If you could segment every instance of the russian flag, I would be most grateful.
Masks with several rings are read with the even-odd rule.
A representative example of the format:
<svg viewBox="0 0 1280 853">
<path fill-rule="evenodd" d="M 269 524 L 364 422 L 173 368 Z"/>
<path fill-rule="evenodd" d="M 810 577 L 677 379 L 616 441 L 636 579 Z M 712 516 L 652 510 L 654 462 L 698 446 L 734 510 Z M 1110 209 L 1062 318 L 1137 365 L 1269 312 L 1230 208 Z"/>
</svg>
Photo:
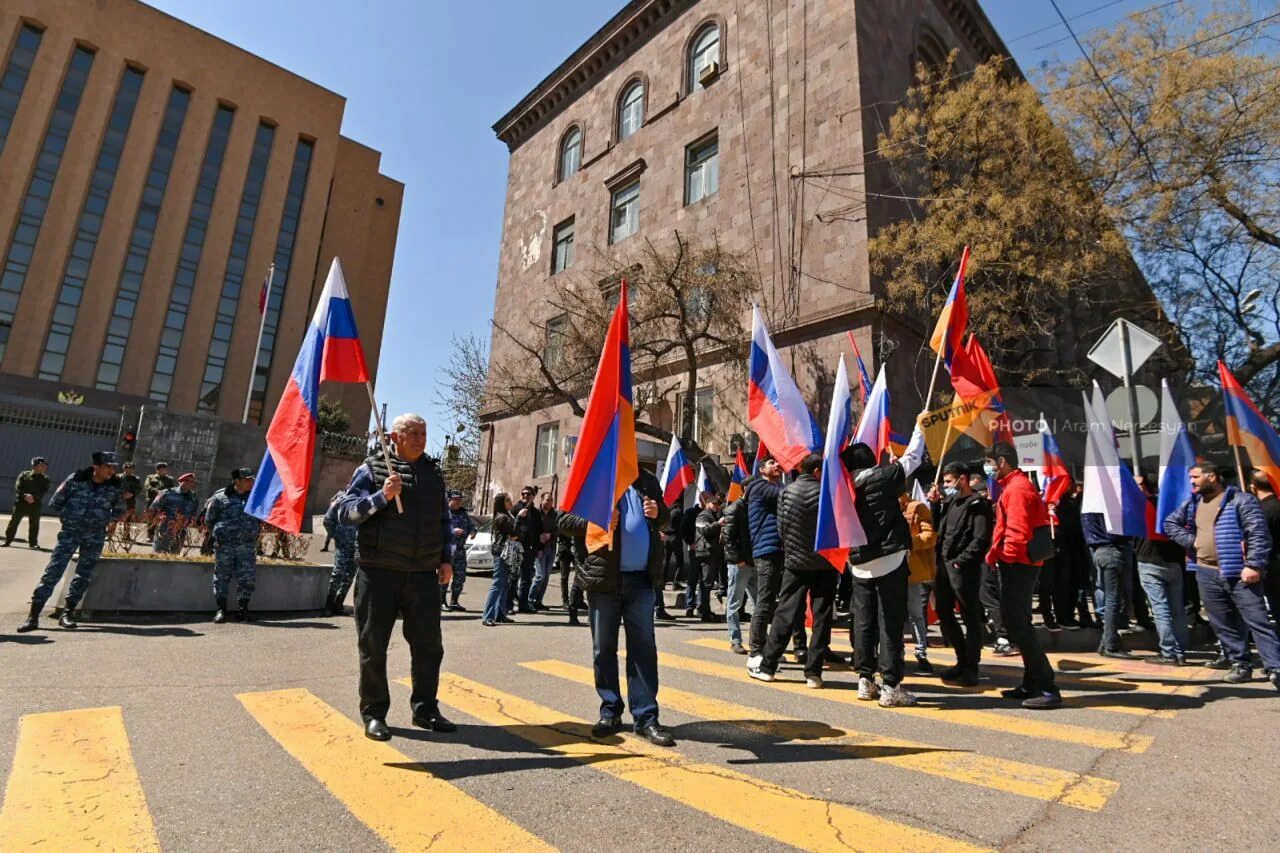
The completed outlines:
<svg viewBox="0 0 1280 853">
<path fill-rule="evenodd" d="M 717 492 L 709 476 L 707 466 L 704 459 L 704 464 L 698 465 L 696 484 L 696 492 L 695 499 L 700 503 L 702 494 Z"/>
<path fill-rule="evenodd" d="M 879 460 L 882 452 L 890 447 L 891 428 L 890 423 L 890 400 L 886 382 L 885 369 L 882 365 L 865 405 L 852 439 L 852 443 L 864 443 L 872 449 Z"/>
<path fill-rule="evenodd" d="M 958 271 L 946 303 L 941 312 L 930 341 L 931 350 L 941 355 L 950 372 L 953 357 L 961 349 L 969 317 L 965 288 L 965 277 L 971 250 L 967 245 L 963 251 Z"/>
<path fill-rule="evenodd" d="M 872 389 L 872 383 L 867 372 L 856 341 L 851 331 L 846 331 L 852 348 L 859 374 L 859 397 L 860 403 L 865 404 L 867 398 L 870 394 Z"/>
<path fill-rule="evenodd" d="M 1047 504 L 1057 504 L 1070 489 L 1072 484 L 1072 478 L 1055 437 L 1050 429 L 1043 413 L 1041 413 L 1039 430 L 1042 438 L 1043 450 L 1043 481 L 1042 485 L 1044 499 Z"/>
<path fill-rule="evenodd" d="M 681 444 L 677 436 L 673 434 L 662 476 L 663 500 L 669 506 L 673 506 L 681 497 L 684 491 L 694 483 L 695 477 L 694 469 L 684 452 Z"/>
<path fill-rule="evenodd" d="M 1247 450 L 1251 464 L 1265 474 L 1271 482 L 1272 489 L 1280 494 L 1280 436 L 1258 409 L 1246 392 L 1224 363 L 1219 360 L 1218 364 L 1224 397 L 1228 443 Z M 1240 484 L 1242 489 L 1247 489 L 1247 484 Z"/>
<path fill-rule="evenodd" d="M 601 357 L 587 405 L 560 509 L 583 518 L 588 522 L 587 547 L 592 552 L 612 545 L 614 511 L 619 500 L 640 474 L 635 436 L 628 320 L 628 290 L 625 280 L 621 283 L 619 299 L 607 332 Z"/>
<path fill-rule="evenodd" d="M 1164 520 L 1191 497 L 1190 469 L 1196 465 L 1196 457 L 1185 425 L 1177 409 L 1167 379 L 1162 381 L 1161 424 L 1161 438 L 1158 493 L 1156 511 L 1156 530 L 1162 530 Z"/>
<path fill-rule="evenodd" d="M 743 451 L 740 446 L 736 451 L 735 463 L 730 478 L 730 483 L 726 498 L 729 503 L 740 499 L 743 493 L 743 484 L 749 475 Z"/>
<path fill-rule="evenodd" d="M 319 386 L 322 381 L 351 382 L 369 382 L 369 377 L 347 288 L 339 260 L 335 257 L 291 374 L 267 432 L 267 449 L 246 505 L 249 514 L 290 533 L 300 533 L 309 485 L 317 424 Z"/>
<path fill-rule="evenodd" d="M 1082 393 L 1085 415 L 1089 428 L 1087 441 L 1084 489 L 1081 509 L 1082 513 L 1094 512 L 1103 514 L 1106 530 L 1115 535 L 1143 537 L 1147 534 L 1146 509 L 1148 503 L 1129 468 L 1120 457 L 1100 387 L 1095 382 L 1092 406 L 1087 396 Z"/>
<path fill-rule="evenodd" d="M 844 572 L 850 549 L 866 544 L 867 540 L 856 511 L 854 479 L 841 462 L 840 454 L 849 444 L 849 433 L 852 422 L 851 398 L 845 362 L 842 354 L 837 373 L 827 429 L 820 489 L 817 529 L 814 550 L 825 558 L 840 572 Z"/>
<path fill-rule="evenodd" d="M 818 450 L 822 442 L 818 427 L 807 407 L 793 379 L 772 343 L 758 307 L 753 307 L 753 324 L 748 392 L 749 424 L 762 441 L 767 441 L 772 455 L 788 473 L 807 455 Z"/>
</svg>

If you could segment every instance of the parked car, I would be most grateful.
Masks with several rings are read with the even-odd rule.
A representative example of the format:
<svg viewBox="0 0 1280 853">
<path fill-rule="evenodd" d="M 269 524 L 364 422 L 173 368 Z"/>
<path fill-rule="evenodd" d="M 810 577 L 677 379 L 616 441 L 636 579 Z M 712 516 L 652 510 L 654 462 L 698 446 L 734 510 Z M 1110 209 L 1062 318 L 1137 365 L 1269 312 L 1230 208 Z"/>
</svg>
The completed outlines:
<svg viewBox="0 0 1280 853">
<path fill-rule="evenodd" d="M 467 573 L 483 573 L 492 574 L 493 568 L 493 556 L 491 552 L 492 536 L 492 517 L 486 516 L 472 516 L 477 526 L 477 533 L 475 537 L 467 541 Z"/>
</svg>

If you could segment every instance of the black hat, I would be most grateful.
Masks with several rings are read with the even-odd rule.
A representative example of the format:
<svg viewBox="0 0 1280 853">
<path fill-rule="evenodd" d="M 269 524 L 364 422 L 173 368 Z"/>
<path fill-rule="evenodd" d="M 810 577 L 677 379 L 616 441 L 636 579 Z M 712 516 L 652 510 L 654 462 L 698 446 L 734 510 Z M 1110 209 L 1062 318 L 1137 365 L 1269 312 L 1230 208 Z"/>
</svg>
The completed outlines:
<svg viewBox="0 0 1280 853">
<path fill-rule="evenodd" d="M 47 461 L 45 457 L 38 456 L 32 458 L 30 463 L 32 467 L 41 464 L 47 464 Z"/>
<path fill-rule="evenodd" d="M 114 452 L 110 451 L 101 451 L 92 453 L 92 461 L 94 465 L 114 465 L 116 461 L 116 456 Z"/>
<path fill-rule="evenodd" d="M 456 490 L 448 490 L 447 496 L 449 500 L 458 499 L 462 499 L 463 495 L 461 491 L 454 489 Z"/>
<path fill-rule="evenodd" d="M 242 467 L 231 470 L 231 477 L 233 480 L 244 479 L 256 479 L 256 470 L 248 467 Z"/>
</svg>

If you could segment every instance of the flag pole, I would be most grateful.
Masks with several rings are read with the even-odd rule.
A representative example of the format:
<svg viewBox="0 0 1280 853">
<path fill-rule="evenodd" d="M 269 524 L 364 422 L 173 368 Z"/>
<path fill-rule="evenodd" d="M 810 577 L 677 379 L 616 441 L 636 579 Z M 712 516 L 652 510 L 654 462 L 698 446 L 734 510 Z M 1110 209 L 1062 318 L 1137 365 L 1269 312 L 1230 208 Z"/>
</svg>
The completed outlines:
<svg viewBox="0 0 1280 853">
<path fill-rule="evenodd" d="M 259 328 L 253 354 L 253 358 L 242 416 L 242 424 L 247 423 L 261 344 L 264 334 L 266 313 L 268 309 L 275 269 L 275 265 L 273 261 L 269 266 L 269 270 L 265 288 L 265 297 L 262 303 L 262 307 Z"/>
<path fill-rule="evenodd" d="M 949 437 L 952 430 L 954 411 L 948 417 L 947 428 L 939 458 L 936 463 L 934 486 L 936 487 L 940 482 L 942 470 L 942 461 L 945 457 L 948 447 Z"/>
<path fill-rule="evenodd" d="M 1247 489 L 1245 482 L 1244 469 L 1239 445 L 1232 445 L 1239 479 L 1239 488 L 1243 491 Z"/>
<path fill-rule="evenodd" d="M 377 405 L 371 381 L 366 380 L 365 384 L 371 405 L 371 410 L 374 416 L 379 443 L 382 450 L 384 461 L 387 465 L 389 472 L 395 472 L 391 465 L 389 446 L 382 418 L 379 414 L 379 409 Z M 398 512 L 403 513 L 403 506 L 398 494 L 395 499 Z"/>
</svg>

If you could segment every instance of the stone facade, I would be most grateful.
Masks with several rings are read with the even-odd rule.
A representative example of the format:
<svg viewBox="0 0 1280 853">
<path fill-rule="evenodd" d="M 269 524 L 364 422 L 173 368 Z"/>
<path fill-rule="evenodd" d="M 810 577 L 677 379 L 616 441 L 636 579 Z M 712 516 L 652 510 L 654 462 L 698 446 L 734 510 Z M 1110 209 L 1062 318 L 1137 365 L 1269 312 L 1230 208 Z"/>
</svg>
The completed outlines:
<svg viewBox="0 0 1280 853">
<path fill-rule="evenodd" d="M 880 342 L 894 338 L 901 354 L 887 366 L 903 424 L 909 407 L 919 404 L 931 365 L 914 358 L 925 324 L 907 330 L 884 322 L 872 306 L 882 288 L 868 270 L 867 236 L 906 210 L 869 193 L 893 194 L 894 176 L 867 154 L 911 81 L 916 60 L 958 48 L 961 68 L 1006 50 L 974 0 L 794 0 L 769 4 L 711 0 L 634 0 L 494 126 L 511 153 L 494 317 L 515 328 L 541 327 L 550 319 L 545 297 L 571 277 L 572 269 L 552 276 L 554 226 L 574 216 L 576 266 L 597 251 L 622 261 L 646 238 L 659 243 L 677 231 L 694 243 L 715 237 L 729 251 L 749 253 L 757 265 L 774 337 L 818 417 L 824 420 L 836 359 L 848 349 L 846 330 L 852 330 L 870 370 L 887 352 Z M 525 417 L 491 412 L 480 470 L 481 500 L 531 481 L 551 489 L 567 471 L 562 451 L 552 476 L 533 478 L 537 426 L 555 422 L 562 438 L 577 432 L 577 422 L 562 405 Z M 715 133 L 719 143 L 719 191 L 696 204 L 685 204 L 686 146 Z M 609 246 L 611 179 L 635 168 L 641 170 L 639 231 Z M 705 87 L 690 84 L 689 51 L 697 35 L 712 24 L 720 29 L 719 74 Z M 629 138 L 618 141 L 618 100 L 633 79 L 645 83 L 645 124 Z M 716 421 L 737 421 L 707 448 L 728 457 L 730 434 L 745 432 L 745 388 L 716 400 Z M 582 168 L 566 180 L 558 181 L 559 147 L 572 127 L 583 132 Z M 517 350 L 497 331 L 491 344 L 494 363 L 515 357 Z M 651 415 L 669 424 L 670 412 Z"/>
</svg>

